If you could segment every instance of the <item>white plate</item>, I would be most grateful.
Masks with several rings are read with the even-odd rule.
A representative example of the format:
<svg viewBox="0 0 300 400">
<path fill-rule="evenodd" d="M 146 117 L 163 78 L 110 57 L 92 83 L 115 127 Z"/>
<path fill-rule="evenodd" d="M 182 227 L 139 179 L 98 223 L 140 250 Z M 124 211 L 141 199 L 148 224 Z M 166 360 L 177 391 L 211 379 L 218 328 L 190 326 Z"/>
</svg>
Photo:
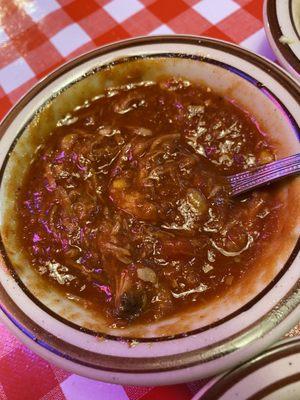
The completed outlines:
<svg viewBox="0 0 300 400">
<path fill-rule="evenodd" d="M 221 376 L 210 382 L 196 394 L 192 400 L 264 400 L 299 400 L 300 396 L 300 337 L 292 339 L 283 340 L 261 355 Z"/>
<path fill-rule="evenodd" d="M 282 66 L 290 72 L 300 81 L 300 0 L 265 0 L 264 5 L 264 23 L 267 36 L 273 50 Z"/>
</svg>

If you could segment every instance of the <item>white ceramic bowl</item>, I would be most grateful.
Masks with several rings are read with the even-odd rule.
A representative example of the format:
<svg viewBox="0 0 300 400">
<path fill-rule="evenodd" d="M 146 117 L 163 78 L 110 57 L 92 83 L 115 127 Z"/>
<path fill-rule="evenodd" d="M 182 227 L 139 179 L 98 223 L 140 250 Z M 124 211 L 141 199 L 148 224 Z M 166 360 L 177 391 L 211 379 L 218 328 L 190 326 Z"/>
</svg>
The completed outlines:
<svg viewBox="0 0 300 400">
<path fill-rule="evenodd" d="M 195 395 L 192 400 L 231 400 L 235 398 L 240 400 L 253 399 L 257 400 L 261 399 L 278 400 L 299 400 L 300 386 L 300 337 L 296 338 L 282 340 L 262 354 L 232 370 L 212 380 Z"/>
<path fill-rule="evenodd" d="M 283 67 L 293 74 L 296 79 L 300 79 L 300 0 L 265 0 L 263 13 L 265 30 L 270 44 L 280 63 Z"/>
<path fill-rule="evenodd" d="M 133 39 L 106 46 L 86 54 L 62 66 L 34 87 L 9 113 L 0 126 L 1 203 L 0 217 L 1 239 L 0 297 L 3 320 L 19 338 L 37 353 L 61 367 L 92 378 L 117 383 L 148 385 L 157 385 L 187 381 L 216 374 L 251 357 L 276 340 L 298 322 L 300 314 L 299 209 L 300 184 L 297 178 L 282 186 L 281 195 L 285 205 L 281 228 L 270 243 L 266 253 L 262 254 L 255 274 L 233 287 L 226 297 L 203 308 L 150 325 L 119 330 L 108 328 L 102 321 L 54 291 L 50 292 L 41 287 L 40 278 L 26 263 L 26 259 L 18 247 L 15 236 L 15 218 L 14 195 L 34 150 L 41 140 L 67 112 L 101 92 L 103 88 L 122 82 L 122 72 L 141 64 L 148 64 L 143 79 L 156 79 L 166 73 L 206 84 L 219 93 L 235 100 L 237 104 L 249 111 L 264 130 L 277 145 L 277 156 L 282 157 L 299 151 L 299 94 L 298 84 L 280 68 L 261 57 L 231 44 L 212 39 L 188 36 L 160 36 Z M 119 339 L 125 336 L 129 343 Z"/>
</svg>

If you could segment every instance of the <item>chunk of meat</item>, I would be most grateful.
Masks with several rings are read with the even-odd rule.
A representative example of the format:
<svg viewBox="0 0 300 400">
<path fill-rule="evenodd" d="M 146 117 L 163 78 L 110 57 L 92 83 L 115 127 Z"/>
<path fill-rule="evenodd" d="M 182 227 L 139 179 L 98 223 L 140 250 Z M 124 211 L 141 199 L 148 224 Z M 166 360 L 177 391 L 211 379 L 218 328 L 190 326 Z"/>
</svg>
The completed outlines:
<svg viewBox="0 0 300 400">
<path fill-rule="evenodd" d="M 162 256 L 168 259 L 187 257 L 193 256 L 195 253 L 195 248 L 192 243 L 191 240 L 183 238 L 174 238 L 174 239 L 162 241 L 161 243 L 160 252 Z"/>
<path fill-rule="evenodd" d="M 112 184 L 110 191 L 110 198 L 115 205 L 120 209 L 131 215 L 136 218 L 147 221 L 156 222 L 158 218 L 158 213 L 157 208 L 155 204 L 147 200 L 143 194 L 137 191 L 130 191 L 126 190 L 126 184 L 119 180 L 115 180 Z"/>
<path fill-rule="evenodd" d="M 122 96 L 120 100 L 114 103 L 113 109 L 116 113 L 120 114 L 124 114 L 137 108 L 145 105 L 147 103 L 146 102 L 143 96 L 132 91 L 133 92 L 129 92 Z"/>
<path fill-rule="evenodd" d="M 171 292 L 163 283 L 159 283 L 157 286 L 154 296 L 153 296 L 151 301 L 151 305 L 153 308 L 154 319 L 158 320 L 162 318 L 164 316 L 168 314 L 173 307 L 173 301 Z"/>
<path fill-rule="evenodd" d="M 173 214 L 181 215 L 178 209 L 179 199 L 176 205 L 176 198 L 170 201 L 170 197 L 174 195 L 174 191 L 169 188 L 168 182 L 172 181 L 179 186 L 181 192 L 176 193 L 175 196 L 186 195 L 186 191 L 184 187 L 181 183 L 180 175 L 186 173 L 181 170 L 177 162 L 182 159 L 186 161 L 187 157 L 193 158 L 184 151 L 175 153 L 178 142 L 180 138 L 180 134 L 167 134 L 162 136 L 149 139 L 139 139 L 133 140 L 122 149 L 115 163 L 115 167 L 109 189 L 110 200 L 120 209 L 138 219 L 154 223 L 160 220 L 160 213 L 164 216 L 167 210 L 173 209 Z M 195 214 L 203 213 L 205 206 L 203 197 L 200 193 L 196 193 L 191 189 L 188 195 Z"/>
<path fill-rule="evenodd" d="M 136 127 L 130 126 L 126 128 L 134 135 L 136 135 L 144 137 L 149 137 L 153 135 L 153 134 L 152 130 L 144 127 Z"/>
<path fill-rule="evenodd" d="M 131 266 L 123 270 L 120 275 L 116 277 L 116 285 L 114 302 L 115 306 L 115 312 L 118 317 L 125 320 L 130 321 L 138 317 L 142 312 L 146 304 L 147 300 L 146 292 L 143 290 L 143 286 L 137 278 L 137 273 L 136 268 L 133 264 Z"/>
<path fill-rule="evenodd" d="M 70 133 L 62 138 L 61 143 L 61 149 L 65 151 L 69 151 L 74 145 L 78 139 L 79 137 L 79 135 L 75 133 Z"/>
<path fill-rule="evenodd" d="M 187 200 L 190 205 L 191 205 L 193 210 L 199 217 L 206 213 L 208 206 L 207 201 L 201 192 L 201 191 L 195 189 L 189 188 L 187 194 Z"/>
</svg>

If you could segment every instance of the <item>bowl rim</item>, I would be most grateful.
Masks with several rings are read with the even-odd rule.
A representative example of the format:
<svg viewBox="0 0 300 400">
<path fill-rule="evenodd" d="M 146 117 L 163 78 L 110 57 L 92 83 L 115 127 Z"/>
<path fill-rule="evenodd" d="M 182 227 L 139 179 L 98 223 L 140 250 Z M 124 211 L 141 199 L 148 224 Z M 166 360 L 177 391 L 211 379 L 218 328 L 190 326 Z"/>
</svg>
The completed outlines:
<svg viewBox="0 0 300 400">
<path fill-rule="evenodd" d="M 204 47 L 217 46 L 220 50 L 230 52 L 234 55 L 245 55 L 248 61 L 256 62 L 262 69 L 267 70 L 269 74 L 273 74 L 281 85 L 289 85 L 289 93 L 298 101 L 300 97 L 300 89 L 296 81 L 281 68 L 267 59 L 231 43 L 209 38 L 186 35 L 161 35 L 163 36 L 141 37 L 126 40 L 107 45 L 84 54 L 66 63 L 61 66 L 35 85 L 11 110 L 0 124 L 0 135 L 5 132 L 7 128 L 22 108 L 44 88 L 62 74 L 72 69 L 76 66 L 99 55 L 112 52 L 116 50 L 137 45 L 152 43 L 179 43 L 196 45 L 199 44 Z M 3 307 L 0 305 L 2 310 L 11 321 L 24 333 L 30 337 L 30 332 L 36 330 L 35 323 L 21 310 L 19 310 L 17 306 L 7 294 L 4 287 L 0 284 L 0 301 L 7 305 Z M 172 368 L 169 364 L 167 370 L 187 368 L 195 363 L 202 363 L 216 358 L 216 353 L 207 347 L 206 358 L 204 353 L 195 358 L 197 350 L 193 351 L 192 354 L 186 354 L 186 363 L 182 362 Z M 143 372 L 164 371 L 170 357 L 174 360 L 174 356 L 170 356 L 160 357 L 165 359 L 164 366 L 154 362 L 153 368 L 149 370 L 143 368 Z M 289 303 L 291 307 L 288 311 L 285 302 L 285 313 L 283 313 L 281 322 L 288 316 L 289 312 L 300 304 L 300 295 L 296 303 L 294 299 Z M 260 318 L 252 326 L 244 330 L 248 332 L 253 328 L 258 333 L 265 318 Z M 32 340 L 45 347 L 46 345 L 49 350 L 57 353 L 55 347 L 36 339 L 33 334 Z M 15 313 L 11 313 L 9 309 L 14 309 L 16 313 L 16 309 L 24 316 L 18 320 L 23 322 L 23 328 L 14 317 Z M 300 282 L 297 282 L 286 297 L 291 297 L 299 288 Z M 238 349 L 228 346 L 226 354 L 233 352 Z M 9 155 L 7 152 L 2 169 L 2 174 L 5 167 Z M 234 337 L 240 337 L 246 332 L 240 331 Z M 52 343 L 57 344 L 57 339 L 54 337 L 51 338 Z M 62 352 L 58 354 L 66 358 L 71 358 Z M 300 246 L 300 241 L 298 238 L 296 254 Z M 76 353 L 76 349 L 70 349 L 71 353 Z M 49 334 L 45 330 L 43 334 L 46 334 L 50 340 Z M 265 325 L 265 334 L 269 331 Z M 64 343 L 64 346 L 73 346 L 69 344 Z M 39 325 L 38 330 L 44 330 Z M 227 337 L 225 344 L 230 341 Z M 141 370 L 134 370 L 135 374 Z M 29 330 L 24 327 L 30 326 Z M 77 359 L 76 363 L 81 363 Z M 114 371 L 120 371 L 120 368 Z M 217 347 L 218 343 L 213 346 Z M 225 353 L 220 354 L 217 358 Z M 120 356 L 120 360 L 124 359 Z"/>
<path fill-rule="evenodd" d="M 16 272 L 7 254 L 1 235 L 0 236 L 0 249 L 2 256 L 11 275 L 22 290 L 38 307 L 59 321 L 75 329 L 88 334 L 94 336 L 117 341 L 121 339 L 127 342 L 132 342 L 137 341 L 141 343 L 148 343 L 161 342 L 189 336 L 206 331 L 216 326 L 218 326 L 232 319 L 237 315 L 249 309 L 268 293 L 280 279 L 288 269 L 293 262 L 299 249 L 298 243 L 280 272 L 274 278 L 263 290 L 242 306 L 233 312 L 216 321 L 197 329 L 193 329 L 182 333 L 157 337 L 138 338 L 134 337 L 125 337 L 109 334 L 83 327 L 61 316 L 42 303 L 24 284 Z M 46 100 L 46 104 L 52 100 L 73 85 L 96 72 L 118 65 L 145 59 L 144 55 L 123 57 L 90 70 L 87 74 L 74 81 L 70 84 L 63 87 L 63 89 L 51 96 Z M 18 133 L 10 147 L 6 157 L 0 169 L 0 186 L 1 186 L 9 156 L 16 144 L 16 142 L 22 135 L 26 128 L 40 111 L 44 108 L 45 104 L 42 104 L 35 112 Z M 216 65 L 233 71 L 236 75 L 240 75 L 240 71 L 227 64 L 199 55 L 201 56 L 193 56 L 193 60 L 205 61 L 209 64 Z M 190 55 L 179 54 L 170 52 L 164 55 L 158 54 L 151 55 L 149 59 L 168 57 L 174 59 L 191 59 Z M 259 81 L 243 72 L 243 78 L 255 86 L 259 88 L 263 87 Z M 280 105 L 288 116 L 289 113 L 284 104 L 279 100 L 275 94 L 270 92 L 270 94 Z M 290 123 L 292 128 L 297 130 L 298 126 L 294 118 L 289 114 Z M 1 123 L 0 125 L 0 136 L 1 134 Z"/>
</svg>

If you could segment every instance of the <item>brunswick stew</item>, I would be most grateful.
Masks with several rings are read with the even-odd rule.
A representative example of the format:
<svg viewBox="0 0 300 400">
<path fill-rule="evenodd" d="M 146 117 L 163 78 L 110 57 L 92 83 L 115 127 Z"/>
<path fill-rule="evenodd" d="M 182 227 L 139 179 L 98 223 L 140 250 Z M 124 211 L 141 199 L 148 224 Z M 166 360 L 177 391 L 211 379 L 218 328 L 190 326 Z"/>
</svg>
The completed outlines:
<svg viewBox="0 0 300 400">
<path fill-rule="evenodd" d="M 68 298 L 102 313 L 111 326 L 124 326 L 138 322 L 148 322 L 164 318 L 199 303 L 205 303 L 223 295 L 230 286 L 235 284 L 254 269 L 256 261 L 268 239 L 276 229 L 280 204 L 270 189 L 257 191 L 242 198 L 232 199 L 228 197 L 224 177 L 273 160 L 274 152 L 270 144 L 253 119 L 233 102 L 214 93 L 208 88 L 170 77 L 159 82 L 148 81 L 130 84 L 106 90 L 104 94 L 84 103 L 60 121 L 34 156 L 18 196 L 20 239 L 32 265 L 44 278 L 46 283 L 61 289 Z"/>
</svg>

